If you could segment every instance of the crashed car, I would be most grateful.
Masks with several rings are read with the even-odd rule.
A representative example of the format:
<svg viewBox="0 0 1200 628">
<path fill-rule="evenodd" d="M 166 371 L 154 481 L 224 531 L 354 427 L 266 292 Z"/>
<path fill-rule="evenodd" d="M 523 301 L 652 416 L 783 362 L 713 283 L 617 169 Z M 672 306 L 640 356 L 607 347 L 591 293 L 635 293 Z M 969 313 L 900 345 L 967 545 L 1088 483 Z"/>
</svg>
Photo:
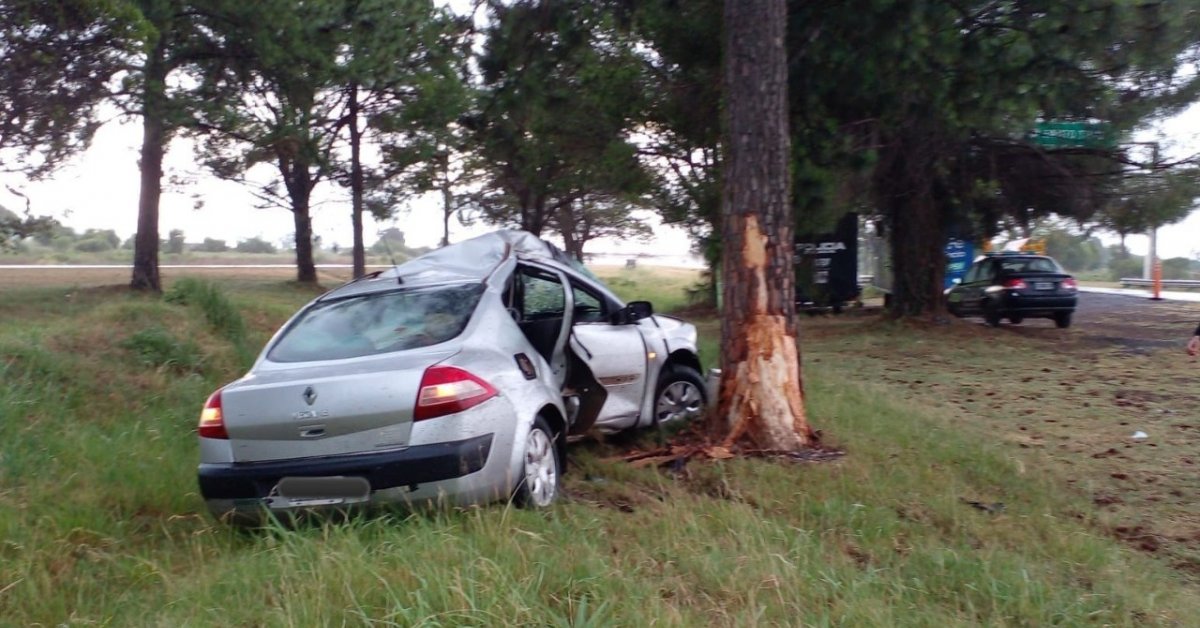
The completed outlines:
<svg viewBox="0 0 1200 628">
<path fill-rule="evenodd" d="M 678 319 L 653 313 L 650 302 L 624 303 L 582 267 L 553 246 L 525 232 L 500 231 L 446 247 L 331 290 L 303 307 L 273 336 L 245 376 L 213 393 L 204 405 L 199 424 L 199 489 L 211 513 L 220 518 L 261 520 L 263 514 L 392 503 L 411 504 L 435 502 L 457 505 L 512 499 L 520 506 L 546 507 L 555 500 L 564 468 L 567 436 L 595 428 L 610 432 L 696 418 L 708 402 L 697 355 L 695 327 Z"/>
</svg>

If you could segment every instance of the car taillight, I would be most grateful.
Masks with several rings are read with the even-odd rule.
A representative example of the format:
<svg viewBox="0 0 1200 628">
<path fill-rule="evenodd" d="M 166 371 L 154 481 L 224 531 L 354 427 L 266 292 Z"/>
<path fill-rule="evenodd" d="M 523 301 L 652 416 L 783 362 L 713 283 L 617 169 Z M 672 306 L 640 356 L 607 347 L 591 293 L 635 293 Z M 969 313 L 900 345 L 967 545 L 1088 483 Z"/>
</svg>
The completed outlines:
<svg viewBox="0 0 1200 628">
<path fill-rule="evenodd" d="M 217 390 L 208 398 L 204 406 L 199 420 L 198 431 L 199 436 L 204 438 L 229 439 L 223 420 L 221 394 L 221 390 Z"/>
<path fill-rule="evenodd" d="M 424 371 L 413 415 L 413 421 L 429 419 L 459 412 L 479 404 L 497 395 L 498 391 L 485 381 L 462 369 L 451 366 L 433 366 Z"/>
<path fill-rule="evenodd" d="M 1077 283 L 1075 279 L 1071 278 L 1067 278 L 1062 280 L 1061 285 L 1062 288 L 1070 290 L 1077 290 Z"/>
<path fill-rule="evenodd" d="M 1011 278 L 1003 281 L 1002 286 L 1007 289 L 1022 290 L 1028 288 L 1024 280 L 1016 278 Z"/>
</svg>

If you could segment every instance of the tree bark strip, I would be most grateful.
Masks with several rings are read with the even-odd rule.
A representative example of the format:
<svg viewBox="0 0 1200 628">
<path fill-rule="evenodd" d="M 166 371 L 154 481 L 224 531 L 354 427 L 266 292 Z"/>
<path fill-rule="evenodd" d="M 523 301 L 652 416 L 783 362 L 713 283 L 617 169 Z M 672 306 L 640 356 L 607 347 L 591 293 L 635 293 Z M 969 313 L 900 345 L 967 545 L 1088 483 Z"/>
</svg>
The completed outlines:
<svg viewBox="0 0 1200 628">
<path fill-rule="evenodd" d="M 804 408 L 794 312 L 794 241 L 790 201 L 789 140 L 787 121 L 787 83 L 785 41 L 787 17 L 786 0 L 727 0 L 725 4 L 725 147 L 722 227 L 724 260 L 722 271 L 724 294 L 721 392 L 711 428 L 727 445 L 746 440 L 761 449 L 792 450 L 811 444 L 814 439 Z"/>
</svg>

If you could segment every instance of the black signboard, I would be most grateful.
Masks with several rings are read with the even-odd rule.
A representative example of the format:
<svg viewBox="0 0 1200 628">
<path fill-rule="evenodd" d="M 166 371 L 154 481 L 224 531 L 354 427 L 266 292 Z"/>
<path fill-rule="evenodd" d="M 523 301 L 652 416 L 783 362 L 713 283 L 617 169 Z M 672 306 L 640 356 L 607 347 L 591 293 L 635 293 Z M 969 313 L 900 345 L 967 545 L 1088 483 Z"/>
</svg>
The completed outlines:
<svg viewBox="0 0 1200 628">
<path fill-rule="evenodd" d="M 798 235 L 795 250 L 796 288 L 796 303 L 805 306 L 830 307 L 837 308 L 858 298 L 859 293 L 857 265 L 858 251 L 858 214 L 850 213 L 842 217 L 832 233 L 809 235 Z"/>
</svg>

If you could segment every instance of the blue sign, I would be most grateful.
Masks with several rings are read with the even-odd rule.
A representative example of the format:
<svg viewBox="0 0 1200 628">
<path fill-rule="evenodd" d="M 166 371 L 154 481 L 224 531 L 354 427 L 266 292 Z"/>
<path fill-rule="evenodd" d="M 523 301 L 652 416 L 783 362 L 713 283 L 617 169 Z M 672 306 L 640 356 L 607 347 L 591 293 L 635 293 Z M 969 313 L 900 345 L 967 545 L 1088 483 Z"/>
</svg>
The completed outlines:
<svg viewBox="0 0 1200 628">
<path fill-rule="evenodd" d="M 971 265 L 973 258 L 973 244 L 965 240 L 952 238 L 947 241 L 945 248 L 947 263 L 944 280 L 944 290 L 955 285 L 955 279 L 961 280 Z"/>
</svg>

